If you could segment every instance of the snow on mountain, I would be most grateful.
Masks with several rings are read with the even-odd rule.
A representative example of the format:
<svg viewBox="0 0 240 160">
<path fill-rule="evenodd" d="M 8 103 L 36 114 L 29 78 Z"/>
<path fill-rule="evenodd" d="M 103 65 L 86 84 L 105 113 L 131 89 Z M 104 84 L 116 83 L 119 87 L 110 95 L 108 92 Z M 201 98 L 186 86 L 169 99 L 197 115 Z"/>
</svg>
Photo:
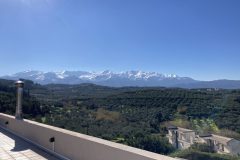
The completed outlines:
<svg viewBox="0 0 240 160">
<path fill-rule="evenodd" d="M 8 79 L 28 79 L 36 82 L 42 84 L 58 83 L 67 84 L 91 83 L 102 85 L 113 86 L 165 86 L 169 87 L 170 86 L 174 86 L 178 84 L 183 84 L 192 83 L 196 81 L 192 79 L 187 77 L 181 77 L 177 75 L 173 74 L 163 74 L 155 72 L 134 71 L 118 72 L 114 72 L 108 70 L 101 72 L 72 71 L 51 72 L 33 71 L 28 71 L 20 72 L 15 74 L 2 77 Z"/>
</svg>

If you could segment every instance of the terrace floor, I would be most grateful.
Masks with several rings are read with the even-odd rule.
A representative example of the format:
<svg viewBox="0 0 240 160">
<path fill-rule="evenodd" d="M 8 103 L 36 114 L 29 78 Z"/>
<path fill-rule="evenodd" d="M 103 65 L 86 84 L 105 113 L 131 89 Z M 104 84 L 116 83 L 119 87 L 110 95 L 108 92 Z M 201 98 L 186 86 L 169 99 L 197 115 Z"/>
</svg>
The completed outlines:
<svg viewBox="0 0 240 160">
<path fill-rule="evenodd" d="M 14 135 L 0 128 L 0 160 L 58 160 L 58 159 L 44 151 L 33 145 Z"/>
</svg>

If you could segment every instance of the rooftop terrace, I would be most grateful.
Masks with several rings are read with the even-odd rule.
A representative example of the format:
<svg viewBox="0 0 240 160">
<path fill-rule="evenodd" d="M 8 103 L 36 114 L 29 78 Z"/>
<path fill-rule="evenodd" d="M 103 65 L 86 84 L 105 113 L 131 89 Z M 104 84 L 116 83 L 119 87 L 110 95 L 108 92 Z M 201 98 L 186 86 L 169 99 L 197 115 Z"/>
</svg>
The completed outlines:
<svg viewBox="0 0 240 160">
<path fill-rule="evenodd" d="M 53 160 L 57 159 L 70 160 L 68 159 L 75 160 L 174 160 L 175 158 L 168 157 L 143 150 L 120 144 L 112 142 L 98 138 L 86 135 L 51 126 L 24 119 L 20 120 L 15 118 L 15 117 L 0 113 L 0 159 L 8 160 L 17 159 L 15 160 L 48 159 Z M 51 138 L 54 138 L 54 142 L 51 142 Z"/>
<path fill-rule="evenodd" d="M 6 131 L 1 128 L 0 129 L 0 159 L 3 160 L 55 160 L 59 159 L 55 157 L 42 150 L 35 146 L 12 134 L 11 133 Z"/>
</svg>

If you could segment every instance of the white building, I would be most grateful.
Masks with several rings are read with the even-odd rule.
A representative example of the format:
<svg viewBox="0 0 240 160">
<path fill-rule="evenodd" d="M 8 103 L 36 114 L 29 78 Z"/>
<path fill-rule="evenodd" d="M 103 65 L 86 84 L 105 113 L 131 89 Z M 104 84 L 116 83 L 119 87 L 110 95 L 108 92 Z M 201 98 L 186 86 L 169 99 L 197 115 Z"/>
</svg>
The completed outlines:
<svg viewBox="0 0 240 160">
<path fill-rule="evenodd" d="M 168 136 L 169 141 L 175 148 L 180 149 L 186 149 L 188 148 L 195 143 L 203 143 L 207 144 L 211 147 L 218 153 L 236 155 L 240 155 L 240 141 L 232 138 L 225 137 L 212 134 L 204 135 L 198 135 L 195 131 L 183 128 L 172 126 L 170 127 L 168 127 L 168 133 L 167 138 Z"/>
<path fill-rule="evenodd" d="M 236 139 L 220 136 L 212 134 L 204 136 L 201 136 L 201 137 L 208 145 L 212 146 L 214 150 L 218 153 L 226 153 L 234 155 L 240 155 L 240 141 L 236 140 Z"/>
</svg>

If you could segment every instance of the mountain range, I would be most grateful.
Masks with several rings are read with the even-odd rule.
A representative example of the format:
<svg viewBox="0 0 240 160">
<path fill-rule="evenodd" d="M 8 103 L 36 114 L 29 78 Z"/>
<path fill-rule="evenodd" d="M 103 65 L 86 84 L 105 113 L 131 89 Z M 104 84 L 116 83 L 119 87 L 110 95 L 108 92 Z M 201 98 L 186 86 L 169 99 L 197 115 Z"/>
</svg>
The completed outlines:
<svg viewBox="0 0 240 160">
<path fill-rule="evenodd" d="M 114 87 L 137 86 L 142 87 L 169 87 L 192 88 L 212 88 L 235 89 L 240 89 L 240 81 L 234 80 L 226 80 L 204 81 L 194 80 L 193 78 L 187 77 L 181 77 L 177 75 L 173 74 L 163 74 L 155 72 L 132 71 L 120 72 L 114 72 L 107 70 L 106 71 L 100 72 L 75 71 L 50 72 L 34 71 L 27 71 L 16 73 L 11 75 L 3 76 L 0 78 L 13 80 L 22 79 L 26 79 L 31 80 L 37 83 L 44 84 L 71 84 L 92 83 L 94 84 Z"/>
</svg>

